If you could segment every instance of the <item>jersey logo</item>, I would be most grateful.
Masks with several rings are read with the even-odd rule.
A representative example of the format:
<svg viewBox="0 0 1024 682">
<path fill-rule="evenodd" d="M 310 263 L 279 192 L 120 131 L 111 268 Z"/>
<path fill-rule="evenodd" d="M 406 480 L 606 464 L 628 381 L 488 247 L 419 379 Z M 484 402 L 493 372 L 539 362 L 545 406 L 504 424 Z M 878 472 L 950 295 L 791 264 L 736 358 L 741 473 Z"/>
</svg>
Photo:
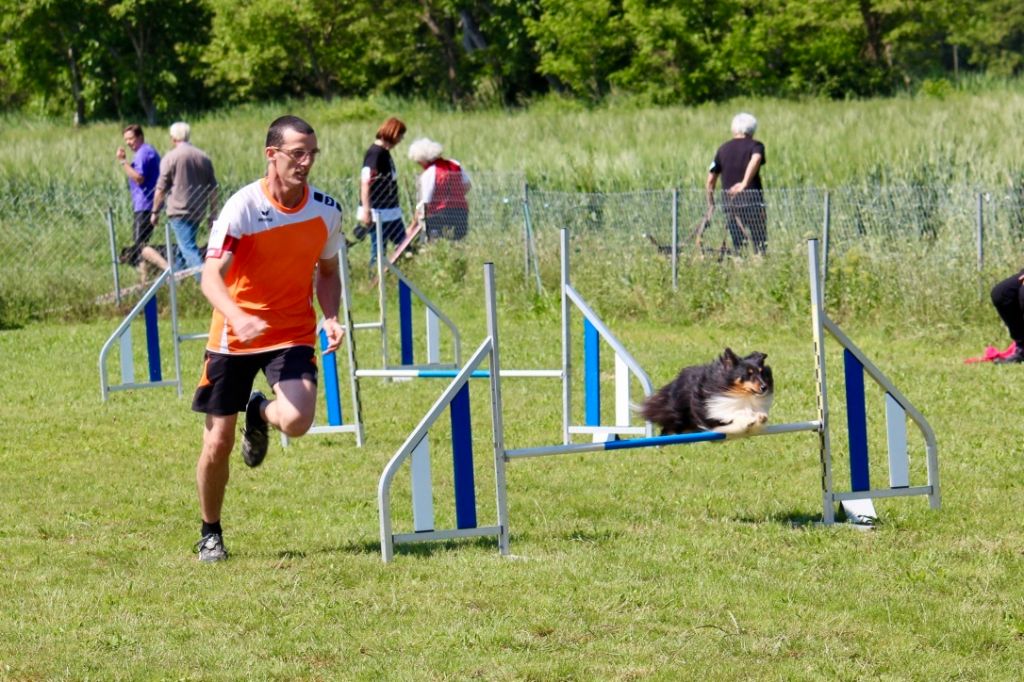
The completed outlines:
<svg viewBox="0 0 1024 682">
<path fill-rule="evenodd" d="M 342 210 L 340 204 L 332 197 L 315 190 L 313 193 L 313 199 L 318 202 L 322 203 L 329 207 L 335 207 L 339 214 Z"/>
<path fill-rule="evenodd" d="M 257 220 L 262 223 L 269 223 L 274 221 L 273 217 L 271 215 L 271 209 L 268 207 L 261 207 L 258 209 L 260 216 Z"/>
</svg>

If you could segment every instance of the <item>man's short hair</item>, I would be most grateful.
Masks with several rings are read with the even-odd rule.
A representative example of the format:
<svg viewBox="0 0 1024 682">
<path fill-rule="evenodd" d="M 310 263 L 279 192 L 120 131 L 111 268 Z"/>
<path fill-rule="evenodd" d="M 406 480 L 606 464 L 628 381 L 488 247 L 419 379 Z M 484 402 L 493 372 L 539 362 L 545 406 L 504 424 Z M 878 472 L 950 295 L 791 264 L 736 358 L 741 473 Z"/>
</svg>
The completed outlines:
<svg viewBox="0 0 1024 682">
<path fill-rule="evenodd" d="M 174 141 L 184 142 L 188 142 L 190 138 L 190 127 L 187 123 L 179 121 L 172 124 L 169 129 L 171 139 Z"/>
<path fill-rule="evenodd" d="M 410 144 L 408 155 L 413 162 L 420 163 L 429 163 L 441 157 L 443 148 L 441 144 L 428 138 L 419 138 Z"/>
<path fill-rule="evenodd" d="M 731 128 L 733 134 L 753 135 L 757 128 L 757 119 L 752 115 L 748 113 L 739 113 L 732 119 Z"/>
<path fill-rule="evenodd" d="M 123 129 L 122 134 L 126 133 L 131 132 L 133 136 L 140 139 L 144 139 L 144 135 L 142 127 L 138 124 L 129 124 Z"/>
<path fill-rule="evenodd" d="M 289 129 L 304 135 L 311 135 L 316 133 L 311 125 L 303 119 L 293 115 L 284 115 L 274 120 L 268 129 L 266 140 L 266 147 L 279 147 L 284 141 L 284 132 Z"/>
<path fill-rule="evenodd" d="M 391 145 L 396 145 L 406 131 L 406 125 L 399 119 L 394 117 L 390 117 L 380 126 L 376 134 L 376 138 Z"/>
</svg>

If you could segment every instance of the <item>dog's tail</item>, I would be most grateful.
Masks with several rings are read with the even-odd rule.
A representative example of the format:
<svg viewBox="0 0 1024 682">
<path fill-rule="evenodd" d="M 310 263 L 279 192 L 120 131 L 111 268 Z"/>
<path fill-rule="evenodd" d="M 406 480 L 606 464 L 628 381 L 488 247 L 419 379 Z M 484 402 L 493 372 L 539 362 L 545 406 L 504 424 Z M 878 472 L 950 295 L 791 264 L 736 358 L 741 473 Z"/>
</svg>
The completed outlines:
<svg viewBox="0 0 1024 682">
<path fill-rule="evenodd" d="M 631 403 L 631 408 L 633 412 L 647 421 L 658 424 L 662 423 L 666 420 L 668 412 L 670 412 L 667 397 L 662 391 L 658 391 L 648 396 L 641 404 L 635 404 Z"/>
</svg>

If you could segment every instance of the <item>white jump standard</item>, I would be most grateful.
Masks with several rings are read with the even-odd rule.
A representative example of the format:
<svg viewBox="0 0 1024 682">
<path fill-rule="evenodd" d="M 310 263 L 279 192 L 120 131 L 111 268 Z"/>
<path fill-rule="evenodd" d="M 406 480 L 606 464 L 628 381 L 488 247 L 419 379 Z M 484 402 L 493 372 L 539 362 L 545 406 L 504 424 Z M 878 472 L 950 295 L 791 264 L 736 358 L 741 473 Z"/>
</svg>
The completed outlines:
<svg viewBox="0 0 1024 682">
<path fill-rule="evenodd" d="M 627 440 L 587 443 L 563 443 L 541 447 L 510 449 L 505 448 L 502 412 L 501 379 L 493 264 L 484 265 L 488 335 L 385 467 L 379 482 L 378 491 L 382 558 L 386 562 L 393 559 L 395 544 L 479 536 L 497 537 L 500 554 L 509 555 L 509 524 L 505 466 L 510 460 L 564 454 L 684 444 L 733 438 L 713 431 L 659 436 L 648 435 Z M 835 522 L 835 504 L 842 504 L 851 520 L 862 521 L 876 516 L 871 499 L 925 494 L 934 510 L 941 506 L 936 439 L 928 422 L 824 312 L 816 239 L 808 241 L 808 257 L 817 400 L 817 419 L 767 426 L 757 437 L 804 431 L 815 432 L 818 437 L 823 507 L 822 520 L 826 525 Z M 447 407 L 452 406 L 457 469 L 469 467 L 469 476 L 456 474 L 454 482 L 457 511 L 457 529 L 434 529 L 432 514 L 427 522 L 416 522 L 416 533 L 393 533 L 391 514 L 391 484 L 400 467 L 426 440 L 431 427 Z M 488 358 L 493 431 L 496 508 L 496 524 L 478 527 L 474 507 L 471 515 L 465 510 L 474 502 L 468 408 L 460 405 L 457 396 L 465 398 L 469 380 Z M 824 342 L 826 331 L 843 347 L 851 480 L 850 491 L 838 491 L 834 488 Z M 889 486 L 872 489 L 870 481 L 863 379 L 865 372 L 885 393 L 887 430 Z M 927 484 L 911 486 L 906 424 L 909 417 L 923 435 L 926 460 Z M 429 480 L 428 476 L 413 475 L 414 507 L 432 494 L 416 481 Z M 456 432 L 456 423 L 467 432 Z"/>
</svg>

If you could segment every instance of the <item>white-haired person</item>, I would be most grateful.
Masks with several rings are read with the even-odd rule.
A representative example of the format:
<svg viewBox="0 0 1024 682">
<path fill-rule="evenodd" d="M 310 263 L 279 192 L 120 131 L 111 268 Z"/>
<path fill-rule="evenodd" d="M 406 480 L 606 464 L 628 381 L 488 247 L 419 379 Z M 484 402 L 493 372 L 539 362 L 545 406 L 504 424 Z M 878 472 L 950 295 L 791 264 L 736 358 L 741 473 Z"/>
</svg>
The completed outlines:
<svg viewBox="0 0 1024 682">
<path fill-rule="evenodd" d="M 755 117 L 747 113 L 740 113 L 733 118 L 731 126 L 732 138 L 719 147 L 710 166 L 706 182 L 706 193 L 709 212 L 714 208 L 714 191 L 720 175 L 722 183 L 722 202 L 726 218 L 726 225 L 735 250 L 741 252 L 749 239 L 755 253 L 764 254 L 767 246 L 766 215 L 760 171 L 766 161 L 764 144 L 753 137 L 758 125 Z"/>
<path fill-rule="evenodd" d="M 173 148 L 161 159 L 159 176 L 154 193 L 151 221 L 154 226 L 158 223 L 161 208 L 166 204 L 166 212 L 178 246 L 178 252 L 174 260 L 176 269 L 197 267 L 203 264 L 203 253 L 196 243 L 199 227 L 205 218 L 211 227 L 217 215 L 217 183 L 212 162 L 206 153 L 190 143 L 190 125 L 181 121 L 171 124 L 169 131 Z"/>
<path fill-rule="evenodd" d="M 441 144 L 428 138 L 419 138 L 410 144 L 408 155 L 411 160 L 419 164 L 423 169 L 417 180 L 417 216 L 423 220 L 428 240 L 443 238 L 461 241 L 468 232 L 468 204 L 465 196 L 471 190 L 471 179 L 458 161 L 442 158 L 443 149 Z"/>
</svg>

